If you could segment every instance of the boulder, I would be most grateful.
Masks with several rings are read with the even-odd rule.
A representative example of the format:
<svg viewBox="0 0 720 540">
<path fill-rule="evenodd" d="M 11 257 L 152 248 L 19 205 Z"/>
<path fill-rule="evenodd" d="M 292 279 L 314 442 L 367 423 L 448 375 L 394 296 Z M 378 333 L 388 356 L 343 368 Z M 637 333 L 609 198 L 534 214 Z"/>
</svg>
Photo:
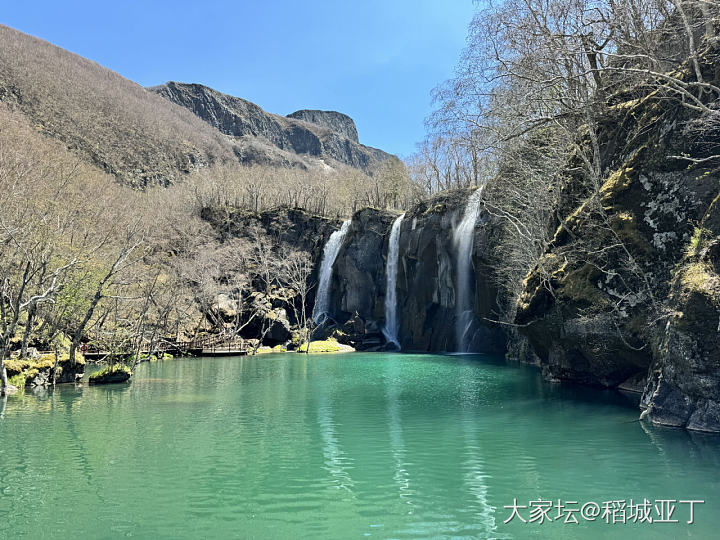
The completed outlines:
<svg viewBox="0 0 720 540">
<path fill-rule="evenodd" d="M 290 323 L 288 320 L 286 310 L 282 308 L 277 308 L 265 314 L 264 316 L 266 320 L 265 324 L 270 326 L 265 338 L 264 342 L 270 345 L 275 345 L 287 343 L 292 338 L 292 331 Z"/>
</svg>

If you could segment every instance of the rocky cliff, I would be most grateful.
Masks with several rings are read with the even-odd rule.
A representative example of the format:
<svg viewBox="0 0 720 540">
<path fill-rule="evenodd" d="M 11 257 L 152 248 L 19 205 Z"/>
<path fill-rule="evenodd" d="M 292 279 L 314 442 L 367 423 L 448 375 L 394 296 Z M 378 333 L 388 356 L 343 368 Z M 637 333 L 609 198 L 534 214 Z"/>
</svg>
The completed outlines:
<svg viewBox="0 0 720 540">
<path fill-rule="evenodd" d="M 643 416 L 656 423 L 720 432 L 720 404 L 718 332 L 720 294 L 717 252 L 720 231 L 717 224 L 718 170 L 710 159 L 696 164 L 673 156 L 705 157 L 718 133 L 704 132 L 701 146 L 684 130 L 694 115 L 676 102 L 657 100 L 651 96 L 611 107 L 600 141 L 608 171 L 598 192 L 588 193 L 560 224 L 552 242 L 535 270 L 527 277 L 515 320 L 539 357 L 547 378 L 612 387 L 624 384 L 642 391 Z"/>
<path fill-rule="evenodd" d="M 461 190 L 443 194 L 415 206 L 408 211 L 400 229 L 397 287 L 399 330 L 398 339 L 404 351 L 455 351 L 459 349 L 456 341 L 457 263 L 456 249 L 453 240 L 453 232 L 461 218 L 470 192 Z M 384 344 L 381 331 L 385 324 L 386 266 L 390 228 L 398 214 L 372 209 L 365 209 L 356 213 L 336 261 L 332 285 L 332 313 L 337 322 L 345 325 L 344 332 L 354 335 L 354 344 L 380 346 Z M 472 351 L 498 352 L 504 350 L 505 340 L 503 332 L 488 320 L 496 319 L 498 292 L 493 280 L 490 262 L 490 250 L 498 225 L 484 210 L 475 223 L 472 259 L 475 279 L 473 291 L 475 309 L 469 346 Z"/>
<path fill-rule="evenodd" d="M 474 319 L 467 321 L 459 321 L 455 303 L 460 302 L 458 287 L 458 256 L 453 234 L 463 214 L 471 191 L 462 190 L 446 193 L 419 204 L 408 211 L 402 225 L 400 235 L 400 261 L 398 273 L 398 294 L 400 321 L 399 340 L 404 349 L 426 351 L 456 351 L 462 348 L 457 342 L 456 329 L 458 324 L 469 325 L 467 351 L 500 352 L 504 350 L 505 340 L 501 329 L 489 322 L 497 318 L 498 291 L 492 276 L 494 271 L 490 263 L 490 250 L 498 230 L 498 223 L 482 208 L 473 228 L 472 255 L 474 282 L 469 294 L 473 295 Z"/>
<path fill-rule="evenodd" d="M 238 155 L 241 161 L 249 163 L 267 163 L 284 159 L 289 165 L 308 166 L 307 159 L 323 160 L 325 165 L 332 166 L 337 163 L 371 172 L 383 161 L 396 158 L 380 150 L 359 144 L 354 123 L 349 117 L 336 112 L 320 111 L 299 111 L 286 117 L 270 114 L 249 101 L 222 93 L 202 85 L 170 82 L 150 89 L 168 100 L 189 110 L 203 120 L 223 133 L 236 139 L 239 147 Z"/>
<path fill-rule="evenodd" d="M 307 122 L 328 128 L 332 131 L 341 135 L 353 142 L 359 143 L 358 133 L 354 121 L 348 115 L 333 111 L 309 110 L 301 110 L 290 114 L 287 117 Z"/>
</svg>

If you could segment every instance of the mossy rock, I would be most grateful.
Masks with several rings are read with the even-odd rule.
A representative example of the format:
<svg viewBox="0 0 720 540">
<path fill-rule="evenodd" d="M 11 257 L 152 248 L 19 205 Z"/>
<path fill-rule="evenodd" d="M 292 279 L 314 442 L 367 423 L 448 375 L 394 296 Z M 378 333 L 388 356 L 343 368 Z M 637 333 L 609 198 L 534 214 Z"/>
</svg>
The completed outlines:
<svg viewBox="0 0 720 540">
<path fill-rule="evenodd" d="M 32 361 L 32 366 L 41 368 L 50 367 L 55 365 L 55 353 L 47 353 L 49 354 L 42 355 L 36 360 Z M 70 359 L 69 353 L 60 353 L 58 359 L 58 364 L 60 365 L 65 363 L 69 363 Z M 79 365 L 85 365 L 86 361 L 82 353 L 76 351 L 75 359 L 75 363 Z"/>
<path fill-rule="evenodd" d="M 607 306 L 609 302 L 608 296 L 595 285 L 601 275 L 601 271 L 589 264 L 585 264 L 576 270 L 565 273 L 559 289 L 559 294 L 564 298 L 602 308 Z"/>
<path fill-rule="evenodd" d="M 683 291 L 687 293 L 695 292 L 707 295 L 711 298 L 715 298 L 720 288 L 720 277 L 712 271 L 709 265 L 700 262 L 689 264 L 684 266 L 678 274 Z"/>
<path fill-rule="evenodd" d="M 132 375 L 130 368 L 122 364 L 114 364 L 116 365 L 106 367 L 90 375 L 89 380 L 89 384 L 103 384 L 122 383 L 128 381 Z"/>
<path fill-rule="evenodd" d="M 326 340 L 314 341 L 310 343 L 308 352 L 308 344 L 306 343 L 302 344 L 296 351 L 300 353 L 332 353 L 341 351 L 342 349 L 338 342 L 331 339 Z"/>
<path fill-rule="evenodd" d="M 287 348 L 284 345 L 280 344 L 273 347 L 266 346 L 262 346 L 258 348 L 255 354 L 266 354 L 283 353 L 287 352 Z"/>
<path fill-rule="evenodd" d="M 650 243 L 639 233 L 636 220 L 635 215 L 629 212 L 620 212 L 612 217 L 611 222 L 611 226 L 613 230 L 622 241 L 628 246 L 637 248 L 645 254 L 652 254 L 653 248 Z"/>
<path fill-rule="evenodd" d="M 632 167 L 625 167 L 627 168 L 620 169 L 612 173 L 601 187 L 600 192 L 604 197 L 605 200 L 622 192 L 629 188 L 633 182 L 635 178 Z"/>
<path fill-rule="evenodd" d="M 16 358 L 17 359 L 6 359 L 4 363 L 8 377 L 11 378 L 21 373 L 25 370 L 29 368 L 31 363 L 29 360 Z"/>
</svg>

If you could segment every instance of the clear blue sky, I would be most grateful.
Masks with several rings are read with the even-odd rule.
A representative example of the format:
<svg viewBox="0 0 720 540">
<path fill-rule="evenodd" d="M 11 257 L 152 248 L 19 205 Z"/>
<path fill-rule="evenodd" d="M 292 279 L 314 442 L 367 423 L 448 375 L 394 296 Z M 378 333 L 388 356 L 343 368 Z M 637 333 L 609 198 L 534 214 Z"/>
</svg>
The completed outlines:
<svg viewBox="0 0 720 540">
<path fill-rule="evenodd" d="M 302 108 L 337 110 L 354 117 L 362 142 L 401 155 L 408 155 L 424 134 L 424 119 L 431 110 L 430 90 L 453 74 L 474 9 L 473 0 L 269 0 L 209 1 L 162 0 L 88 1 L 27 0 L 3 2 L 0 22 L 93 60 L 146 87 L 170 80 L 202 83 L 226 93 L 249 99 L 271 112 L 284 115 Z"/>
</svg>

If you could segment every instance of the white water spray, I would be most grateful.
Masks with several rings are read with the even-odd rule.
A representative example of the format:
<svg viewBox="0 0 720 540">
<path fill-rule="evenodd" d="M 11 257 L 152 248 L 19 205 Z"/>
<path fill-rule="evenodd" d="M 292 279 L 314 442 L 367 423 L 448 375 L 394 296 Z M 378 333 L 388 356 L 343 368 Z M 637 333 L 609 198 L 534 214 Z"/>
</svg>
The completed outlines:
<svg viewBox="0 0 720 540">
<path fill-rule="evenodd" d="M 399 351 L 401 348 L 398 339 L 397 300 L 396 284 L 398 267 L 399 252 L 400 229 L 405 213 L 397 218 L 393 222 L 389 239 L 388 254 L 386 266 L 386 283 L 385 306 L 385 326 L 383 329 L 383 333 L 387 341 L 394 344 Z"/>
<path fill-rule="evenodd" d="M 333 232 L 330 236 L 324 248 L 319 274 L 319 283 L 312 315 L 313 320 L 318 324 L 329 316 L 330 302 L 330 288 L 333 266 L 351 223 L 351 220 L 345 220 L 338 231 Z"/>
<path fill-rule="evenodd" d="M 453 240 L 456 251 L 457 261 L 457 280 L 455 305 L 456 309 L 456 322 L 455 326 L 457 351 L 467 353 L 468 345 L 467 335 L 474 323 L 474 298 L 471 280 L 473 275 L 472 256 L 475 225 L 482 200 L 482 187 L 476 190 L 469 198 L 461 221 L 453 233 Z"/>
</svg>

